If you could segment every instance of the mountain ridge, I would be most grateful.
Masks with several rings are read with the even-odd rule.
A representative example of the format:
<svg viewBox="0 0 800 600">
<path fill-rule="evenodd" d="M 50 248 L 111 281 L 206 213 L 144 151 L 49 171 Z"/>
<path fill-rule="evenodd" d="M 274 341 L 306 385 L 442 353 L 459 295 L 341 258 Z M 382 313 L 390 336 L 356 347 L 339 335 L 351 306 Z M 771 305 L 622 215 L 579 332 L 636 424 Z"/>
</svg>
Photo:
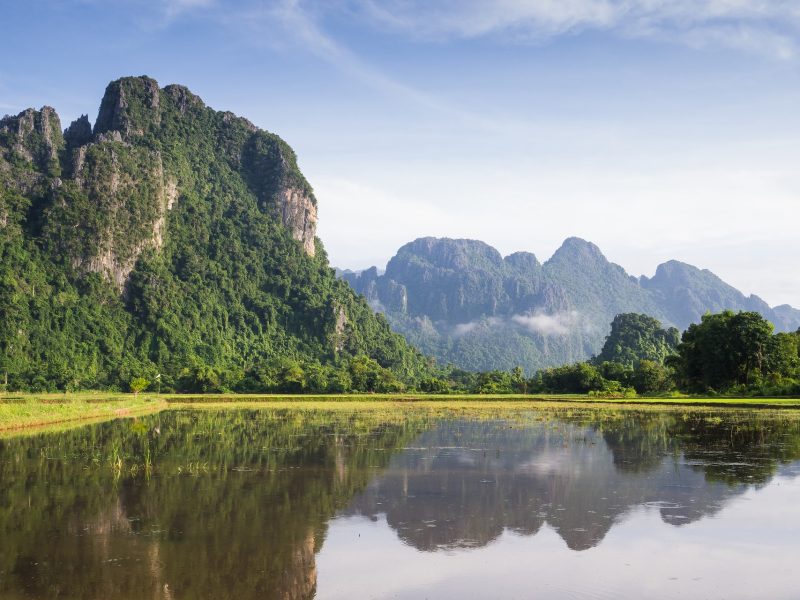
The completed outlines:
<svg viewBox="0 0 800 600">
<path fill-rule="evenodd" d="M 674 326 L 683 329 L 706 313 L 728 309 L 757 311 L 773 322 L 779 331 L 793 331 L 800 327 L 800 311 L 786 304 L 773 308 L 756 295 L 746 296 L 710 272 L 675 260 L 660 264 L 652 277 L 629 275 L 624 268 L 608 260 L 597 245 L 577 237 L 568 237 L 546 262 L 540 263 L 532 252 L 520 251 L 505 256 L 481 240 L 426 237 L 404 244 L 390 260 L 382 276 L 375 267 L 361 272 L 339 272 L 358 292 L 363 294 L 374 309 L 385 314 L 395 330 L 439 360 L 472 370 L 509 369 L 520 364 L 530 370 L 586 359 L 598 353 L 614 316 L 627 312 L 647 314 L 660 320 L 665 327 Z"/>
</svg>

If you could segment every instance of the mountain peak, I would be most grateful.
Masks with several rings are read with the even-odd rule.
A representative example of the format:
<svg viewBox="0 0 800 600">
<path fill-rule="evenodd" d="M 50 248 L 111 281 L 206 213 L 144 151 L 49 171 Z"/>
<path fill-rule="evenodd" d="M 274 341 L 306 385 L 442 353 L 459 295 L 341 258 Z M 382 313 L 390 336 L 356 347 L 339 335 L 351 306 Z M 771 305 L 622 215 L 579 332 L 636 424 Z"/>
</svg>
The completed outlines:
<svg viewBox="0 0 800 600">
<path fill-rule="evenodd" d="M 608 262 L 606 258 L 597 245 L 578 237 L 568 237 L 553 255 L 548 262 L 560 262 L 563 260 L 589 260 L 593 262 Z"/>
<path fill-rule="evenodd" d="M 8 115 L 0 119 L 0 138 L 9 151 L 9 156 L 13 154 L 18 159 L 34 164 L 39 169 L 53 175 L 59 174 L 58 156 L 64 142 L 62 133 L 60 120 L 55 110 L 49 106 L 44 106 L 39 110 L 29 108 L 14 116 Z M 0 160 L 4 149 L 0 146 Z"/>
<path fill-rule="evenodd" d="M 408 243 L 401 247 L 396 256 L 392 259 L 387 267 L 387 274 L 391 269 L 392 263 L 399 257 L 413 257 L 440 268 L 451 269 L 461 269 L 473 267 L 484 267 L 495 268 L 501 266 L 503 262 L 502 256 L 495 248 L 479 240 L 427 237 L 423 237 Z"/>
<path fill-rule="evenodd" d="M 163 372 L 164 386 L 188 391 L 241 385 L 264 391 L 282 385 L 281 367 L 260 368 L 282 358 L 344 372 L 352 357 L 368 356 L 377 373 L 388 369 L 407 379 L 431 372 L 426 360 L 397 336 L 346 286 L 336 283 L 324 253 L 315 255 L 316 204 L 311 187 L 300 172 L 294 152 L 282 139 L 230 113 L 214 111 L 183 86 L 160 86 L 150 77 L 128 77 L 111 82 L 105 90 L 93 131 L 86 116 L 76 119 L 63 134 L 56 112 L 48 107 L 0 119 L 0 236 L 15 260 L 3 262 L 3 277 L 16 310 L 0 322 L 0 340 L 17 338 L 25 331 L 25 343 L 16 344 L 8 379 L 21 387 L 42 386 L 122 387 L 134 376 Z M 62 335 L 52 336 L 52 323 L 62 323 L 70 313 Z M 53 371 L 52 356 L 67 357 L 61 369 Z M 334 381 L 323 378 L 313 385 L 323 392 Z M 214 381 L 197 378 L 194 373 L 214 373 Z M 243 356 L 255 366 L 240 370 Z M 127 340 L 145 341 L 134 349 Z"/>
<path fill-rule="evenodd" d="M 94 134 L 97 135 L 111 131 L 118 131 L 127 136 L 144 134 L 151 126 L 160 122 L 160 90 L 157 81 L 147 76 L 125 77 L 111 82 L 106 88 L 94 127 Z"/>
<path fill-rule="evenodd" d="M 534 253 L 523 251 L 519 251 L 509 255 L 504 258 L 504 262 L 510 266 L 522 271 L 534 271 L 540 269 L 541 265 Z"/>
</svg>

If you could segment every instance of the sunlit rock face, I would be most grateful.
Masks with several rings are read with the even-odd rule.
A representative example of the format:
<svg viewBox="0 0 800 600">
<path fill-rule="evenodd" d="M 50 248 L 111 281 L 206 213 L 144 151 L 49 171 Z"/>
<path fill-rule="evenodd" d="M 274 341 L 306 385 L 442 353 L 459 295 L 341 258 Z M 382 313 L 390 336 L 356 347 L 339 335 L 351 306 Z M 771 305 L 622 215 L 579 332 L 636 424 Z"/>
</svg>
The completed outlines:
<svg viewBox="0 0 800 600">
<path fill-rule="evenodd" d="M 293 238 L 301 242 L 306 253 L 311 256 L 315 256 L 315 238 L 317 219 L 317 208 L 311 196 L 302 190 L 294 187 L 284 187 L 277 195 L 276 210 L 282 223 L 290 232 Z"/>
</svg>

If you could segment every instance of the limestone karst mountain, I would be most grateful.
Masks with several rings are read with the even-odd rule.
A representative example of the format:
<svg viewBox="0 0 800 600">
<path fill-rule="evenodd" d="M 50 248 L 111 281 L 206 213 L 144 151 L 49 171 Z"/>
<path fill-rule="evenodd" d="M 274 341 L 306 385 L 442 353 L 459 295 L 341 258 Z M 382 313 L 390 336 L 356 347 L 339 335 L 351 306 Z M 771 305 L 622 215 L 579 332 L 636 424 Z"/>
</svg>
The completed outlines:
<svg viewBox="0 0 800 600">
<path fill-rule="evenodd" d="M 708 312 L 718 312 L 725 309 L 758 311 L 775 324 L 778 331 L 793 331 L 800 327 L 800 311 L 787 306 L 772 308 L 756 296 L 746 296 L 710 272 L 674 260 L 659 266 L 653 278 L 636 278 L 626 273 L 623 268 L 607 260 L 596 245 L 578 238 L 570 238 L 542 265 L 532 253 L 518 252 L 505 257 L 486 243 L 468 239 L 421 238 L 402 246 L 381 275 L 375 267 L 359 272 L 339 272 L 356 290 L 364 295 L 375 310 L 384 313 L 394 328 L 422 350 L 445 362 L 470 370 L 509 369 L 521 364 L 530 372 L 540 368 L 586 359 L 599 352 L 614 316 L 621 313 L 643 313 L 659 319 L 664 326 L 675 326 L 682 330 Z"/>
<path fill-rule="evenodd" d="M 322 388 L 340 386 L 341 367 L 351 356 L 366 355 L 401 379 L 412 380 L 428 363 L 334 275 L 316 231 L 317 199 L 298 167 L 294 151 L 280 138 L 231 113 L 214 111 L 182 85 L 161 86 L 148 77 L 127 77 L 108 84 L 93 127 L 85 115 L 63 129 L 54 108 L 30 109 L 0 121 L 0 371 L 12 387 L 27 389 L 124 387 L 132 376 L 161 374 L 166 389 L 270 389 L 298 361 L 312 366 Z"/>
</svg>

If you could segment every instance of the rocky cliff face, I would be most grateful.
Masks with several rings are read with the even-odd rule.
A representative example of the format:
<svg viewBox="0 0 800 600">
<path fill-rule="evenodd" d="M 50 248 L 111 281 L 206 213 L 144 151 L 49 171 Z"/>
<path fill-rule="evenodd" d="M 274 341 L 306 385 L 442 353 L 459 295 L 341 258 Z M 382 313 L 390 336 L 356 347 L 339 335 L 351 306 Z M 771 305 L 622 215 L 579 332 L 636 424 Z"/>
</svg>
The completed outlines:
<svg viewBox="0 0 800 600">
<path fill-rule="evenodd" d="M 59 175 L 59 154 L 64 144 L 60 121 L 58 116 L 52 107 L 44 106 L 40 110 L 28 109 L 15 116 L 7 116 L 0 120 L 0 135 L 10 151 L 11 157 L 16 160 L 31 163 L 39 170 L 51 175 Z"/>
<path fill-rule="evenodd" d="M 289 146 L 278 137 L 263 131 L 254 131 L 243 147 L 241 154 L 241 160 L 251 187 L 256 193 L 264 209 L 273 212 L 294 238 L 300 242 L 307 254 L 314 257 L 317 216 L 316 199 L 310 186 L 298 170 L 296 155 Z"/>
<path fill-rule="evenodd" d="M 674 261 L 661 265 L 652 279 L 631 277 L 620 266 L 609 262 L 596 245 L 578 238 L 568 238 L 549 260 L 542 265 L 532 253 L 519 252 L 503 258 L 495 249 L 480 241 L 423 238 L 404 245 L 388 263 L 385 275 L 379 275 L 376 268 L 341 275 L 358 291 L 364 294 L 374 309 L 386 314 L 394 328 L 425 351 L 467 369 L 483 370 L 523 365 L 528 371 L 588 358 L 598 353 L 615 315 L 630 312 L 652 315 L 665 325 L 683 329 L 709 311 L 716 312 L 726 309 L 759 311 L 782 331 L 793 331 L 800 327 L 800 312 L 790 307 L 771 308 L 757 296 L 746 297 L 711 273 Z"/>
<path fill-rule="evenodd" d="M 315 256 L 315 236 L 317 220 L 317 209 L 312 197 L 303 190 L 295 187 L 282 187 L 278 193 L 275 208 L 276 212 L 284 226 L 289 230 L 293 238 L 300 241 L 306 253 L 311 256 Z"/>
<path fill-rule="evenodd" d="M 273 213 L 309 256 L 314 256 L 317 215 L 316 202 L 310 187 L 298 170 L 294 153 L 282 140 L 229 113 L 216 113 L 183 86 L 160 88 L 155 80 L 143 76 L 113 81 L 106 90 L 93 128 L 85 115 L 72 123 L 62 136 L 59 118 L 53 108 L 30 109 L 0 122 L 0 129 L 12 153 L 20 160 L 32 163 L 38 172 L 63 176 L 54 182 L 49 205 L 44 211 L 44 229 L 52 234 L 55 243 L 76 270 L 100 273 L 122 291 L 142 252 L 161 250 L 166 235 L 168 214 L 180 197 L 182 188 L 195 183 L 179 153 L 164 139 L 210 125 L 205 134 L 210 145 L 225 140 L 232 166 L 251 182 L 265 209 Z M 69 229 L 89 226 L 90 233 L 77 245 Z M 86 220 L 81 208 L 89 206 L 103 218 Z"/>
</svg>

